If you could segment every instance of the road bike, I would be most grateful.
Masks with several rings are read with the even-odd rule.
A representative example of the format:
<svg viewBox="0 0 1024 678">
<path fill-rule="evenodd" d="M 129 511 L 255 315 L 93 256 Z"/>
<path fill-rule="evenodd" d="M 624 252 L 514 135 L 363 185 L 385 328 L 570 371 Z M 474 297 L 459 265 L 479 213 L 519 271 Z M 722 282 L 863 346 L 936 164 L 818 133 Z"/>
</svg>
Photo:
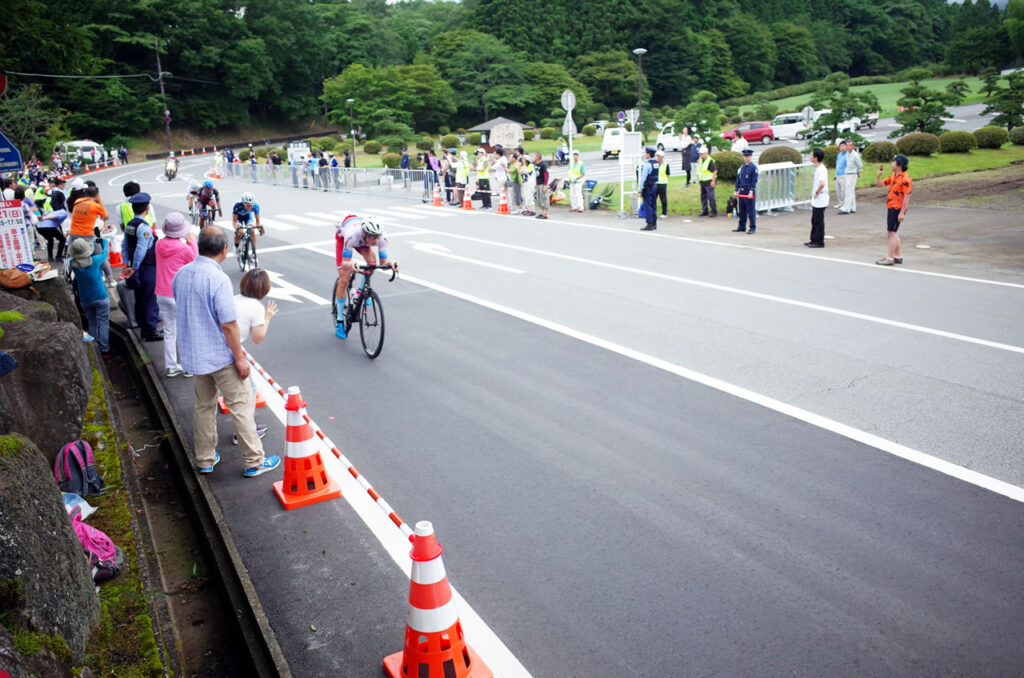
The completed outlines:
<svg viewBox="0 0 1024 678">
<path fill-rule="evenodd" d="M 214 220 L 217 213 L 217 209 L 216 206 L 210 203 L 201 203 L 199 210 L 199 224 L 200 228 L 214 225 Z"/>
<path fill-rule="evenodd" d="M 194 202 L 188 206 L 188 214 L 192 225 L 197 227 L 199 220 L 199 213 L 195 206 Z"/>
<path fill-rule="evenodd" d="M 347 335 L 352 324 L 359 323 L 361 341 L 364 351 L 369 358 L 374 359 L 381 353 L 384 340 L 384 316 L 380 298 L 371 286 L 372 272 L 377 269 L 385 269 L 393 271 L 389 281 L 394 281 L 398 271 L 389 264 L 357 266 L 349 280 L 342 322 Z M 332 321 L 335 326 L 339 322 L 336 302 L 331 304 Z M 328 298 L 334 300 L 338 281 L 337 277 Z M 357 274 L 362 274 L 362 281 L 358 286 L 354 282 Z"/>
<path fill-rule="evenodd" d="M 243 230 L 242 236 L 236 248 L 236 257 L 240 270 L 244 272 L 248 266 L 253 269 L 259 268 L 256 244 L 251 237 L 251 230 L 258 227 L 254 225 L 242 224 L 240 226 Z"/>
</svg>

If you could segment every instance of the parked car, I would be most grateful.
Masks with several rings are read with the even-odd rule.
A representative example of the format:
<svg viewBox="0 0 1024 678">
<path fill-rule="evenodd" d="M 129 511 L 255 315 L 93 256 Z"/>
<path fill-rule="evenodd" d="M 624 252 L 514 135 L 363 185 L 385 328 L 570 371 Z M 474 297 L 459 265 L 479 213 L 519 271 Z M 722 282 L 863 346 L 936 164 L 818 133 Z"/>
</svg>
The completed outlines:
<svg viewBox="0 0 1024 678">
<path fill-rule="evenodd" d="M 610 122 L 607 120 L 595 120 L 592 124 L 595 128 L 596 134 L 602 134 L 604 130 Z"/>
<path fill-rule="evenodd" d="M 802 114 L 798 113 L 787 113 L 776 116 L 771 123 L 774 138 L 779 139 L 796 139 L 806 130 L 808 126 L 804 121 Z"/>
<path fill-rule="evenodd" d="M 676 151 L 681 150 L 679 135 L 675 133 L 674 123 L 670 122 L 661 127 L 656 143 L 657 150 L 670 151 Z"/>
<path fill-rule="evenodd" d="M 721 136 L 725 139 L 733 139 L 736 134 L 740 134 L 749 142 L 759 141 L 763 144 L 768 144 L 774 140 L 775 136 L 770 122 L 764 121 L 742 123 L 736 128 L 723 133 Z"/>
<path fill-rule="evenodd" d="M 626 129 L 617 127 L 615 128 L 604 128 L 601 147 L 602 155 L 602 159 L 607 159 L 609 156 L 614 157 L 618 157 L 623 148 L 623 140 Z"/>
</svg>

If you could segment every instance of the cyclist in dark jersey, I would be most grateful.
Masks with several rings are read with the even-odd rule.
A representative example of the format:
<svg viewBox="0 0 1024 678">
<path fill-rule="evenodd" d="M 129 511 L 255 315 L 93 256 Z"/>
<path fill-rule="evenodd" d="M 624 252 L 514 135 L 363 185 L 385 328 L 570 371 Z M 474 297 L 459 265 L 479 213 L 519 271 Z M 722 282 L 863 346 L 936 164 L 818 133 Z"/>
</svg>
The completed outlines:
<svg viewBox="0 0 1024 678">
<path fill-rule="evenodd" d="M 232 220 L 235 233 L 235 247 L 237 248 L 241 240 L 244 227 L 252 225 L 250 222 L 254 222 L 255 227 L 258 228 L 260 235 L 264 235 L 265 231 L 260 222 L 260 207 L 255 201 L 254 193 L 246 192 L 241 195 L 240 202 L 235 203 L 232 210 Z M 256 234 L 251 232 L 250 236 L 255 247 L 256 241 Z"/>
<path fill-rule="evenodd" d="M 219 192 L 213 185 L 212 181 L 206 180 L 201 187 L 197 190 L 196 198 L 200 207 L 206 206 L 210 215 L 208 224 L 201 221 L 200 228 L 204 227 L 213 221 L 213 203 L 216 202 L 216 212 L 223 216 L 220 200 Z"/>
</svg>

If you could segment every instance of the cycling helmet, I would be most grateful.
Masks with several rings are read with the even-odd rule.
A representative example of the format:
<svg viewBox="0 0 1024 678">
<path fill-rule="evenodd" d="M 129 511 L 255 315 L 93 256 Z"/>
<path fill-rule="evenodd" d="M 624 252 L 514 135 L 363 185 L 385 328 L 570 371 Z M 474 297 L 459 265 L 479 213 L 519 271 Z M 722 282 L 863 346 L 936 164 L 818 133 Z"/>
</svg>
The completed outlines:
<svg viewBox="0 0 1024 678">
<path fill-rule="evenodd" d="M 365 235 L 370 236 L 380 236 L 383 230 L 379 224 L 371 218 L 368 217 L 363 220 L 362 229 Z"/>
<path fill-rule="evenodd" d="M 213 184 L 211 180 L 208 180 L 204 181 L 203 186 L 206 188 L 213 188 Z"/>
<path fill-rule="evenodd" d="M 192 189 L 196 189 L 200 186 L 198 182 L 194 180 L 190 180 L 189 186 L 190 190 Z"/>
<path fill-rule="evenodd" d="M 241 202 L 245 204 L 251 204 L 255 203 L 255 195 L 251 192 L 245 192 L 241 194 Z"/>
</svg>

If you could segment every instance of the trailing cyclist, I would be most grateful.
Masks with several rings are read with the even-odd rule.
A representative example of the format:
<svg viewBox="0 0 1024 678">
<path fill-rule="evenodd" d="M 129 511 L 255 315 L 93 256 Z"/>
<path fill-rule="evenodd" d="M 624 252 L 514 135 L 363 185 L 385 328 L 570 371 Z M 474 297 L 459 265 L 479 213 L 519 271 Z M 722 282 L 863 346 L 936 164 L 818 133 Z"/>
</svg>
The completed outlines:
<svg viewBox="0 0 1024 678">
<path fill-rule="evenodd" d="M 192 216 L 195 208 L 200 184 L 193 179 L 190 183 L 188 192 L 186 197 L 187 201 L 189 215 Z"/>
<path fill-rule="evenodd" d="M 243 228 L 250 227 L 250 222 L 254 221 L 256 227 L 261 235 L 265 235 L 265 231 L 260 222 L 260 209 L 252 192 L 244 192 L 241 196 L 240 202 L 235 203 L 232 210 L 232 223 L 235 234 L 235 243 L 236 253 L 243 234 Z M 255 233 L 250 233 L 254 248 L 257 242 Z"/>
<path fill-rule="evenodd" d="M 208 225 L 212 225 L 214 217 L 213 202 L 217 203 L 215 212 L 223 216 L 220 199 L 219 192 L 210 180 L 206 180 L 198 190 L 196 196 L 200 209 L 201 214 L 199 226 L 201 229 Z M 204 207 L 206 208 L 207 214 L 202 213 Z"/>
<path fill-rule="evenodd" d="M 388 261 L 387 246 L 388 242 L 387 237 L 383 235 L 381 226 L 370 218 L 348 215 L 341 220 L 336 228 L 336 262 L 338 273 L 338 281 L 335 291 L 335 301 L 337 312 L 336 336 L 341 339 L 347 338 L 343 322 L 348 284 L 355 267 L 352 258 L 353 251 L 359 252 L 368 265 L 377 265 L 377 257 L 372 249 L 373 245 L 378 248 L 380 266 L 390 264 L 394 270 L 398 269 L 398 261 Z"/>
</svg>

